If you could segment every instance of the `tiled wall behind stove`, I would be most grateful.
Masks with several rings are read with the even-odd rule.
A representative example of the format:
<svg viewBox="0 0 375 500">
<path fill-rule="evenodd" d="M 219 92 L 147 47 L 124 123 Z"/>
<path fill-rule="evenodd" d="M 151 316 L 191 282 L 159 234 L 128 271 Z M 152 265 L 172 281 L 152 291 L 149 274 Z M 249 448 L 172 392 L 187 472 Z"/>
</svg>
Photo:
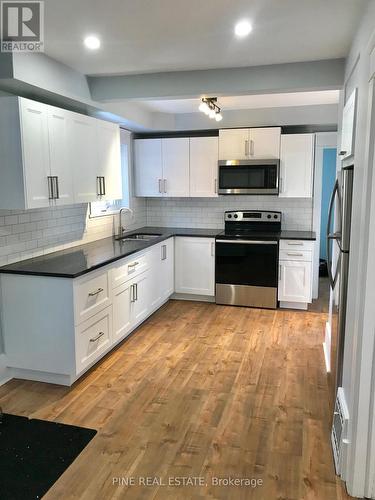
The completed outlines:
<svg viewBox="0 0 375 500">
<path fill-rule="evenodd" d="M 83 204 L 63 207 L 29 210 L 25 211 L 15 210 L 10 211 L 0 210 L 0 266 L 17 261 L 34 257 L 111 236 L 117 231 L 118 217 L 109 216 L 93 218 L 88 218 L 88 204 Z M 123 216 L 127 228 L 132 229 L 146 225 L 146 203 L 144 199 L 133 198 L 134 218 L 127 214 Z"/>
<path fill-rule="evenodd" d="M 261 196 L 225 196 L 214 199 L 200 198 L 179 198 L 169 199 L 147 198 L 147 224 L 153 226 L 196 227 L 223 228 L 223 214 L 225 210 L 260 209 L 282 211 L 282 228 L 288 230 L 312 230 L 313 206 L 313 199 L 302 199 L 280 198 Z"/>
</svg>

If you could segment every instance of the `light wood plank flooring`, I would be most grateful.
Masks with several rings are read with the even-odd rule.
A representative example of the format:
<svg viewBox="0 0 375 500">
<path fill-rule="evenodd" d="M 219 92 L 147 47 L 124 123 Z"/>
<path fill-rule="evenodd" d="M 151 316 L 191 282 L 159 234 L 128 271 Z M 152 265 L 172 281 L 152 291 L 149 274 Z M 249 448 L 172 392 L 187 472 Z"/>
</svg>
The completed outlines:
<svg viewBox="0 0 375 500">
<path fill-rule="evenodd" d="M 0 388 L 0 404 L 6 412 L 100 429 L 98 434 L 44 498 L 48 500 L 66 499 L 242 499 L 335 500 L 349 498 L 335 476 L 329 442 L 328 390 L 321 346 L 326 315 L 308 312 L 238 308 L 191 302 L 171 301 L 155 314 L 128 339 L 71 388 L 39 383 L 13 380 Z M 160 477 L 164 484 L 176 477 L 203 477 L 206 484 L 202 486 L 118 486 L 113 484 L 113 477 L 133 477 L 136 483 L 144 476 Z M 213 477 L 255 478 L 264 481 L 258 488 L 212 485 Z"/>
</svg>

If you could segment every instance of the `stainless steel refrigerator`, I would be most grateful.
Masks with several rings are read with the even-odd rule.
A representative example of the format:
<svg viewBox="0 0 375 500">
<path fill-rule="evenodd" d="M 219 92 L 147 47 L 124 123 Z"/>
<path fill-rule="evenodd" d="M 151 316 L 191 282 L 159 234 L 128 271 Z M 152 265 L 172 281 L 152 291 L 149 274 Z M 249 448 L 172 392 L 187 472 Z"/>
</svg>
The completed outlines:
<svg viewBox="0 0 375 500">
<path fill-rule="evenodd" d="M 331 367 L 330 380 L 331 402 L 333 407 L 337 394 L 337 390 L 342 384 L 345 335 L 345 329 L 347 302 L 348 279 L 350 252 L 350 238 L 353 184 L 353 166 L 343 167 L 336 181 L 330 200 L 327 228 L 327 258 L 328 270 L 331 292 L 339 299 L 333 301 L 333 305 L 331 329 Z M 331 260 L 336 246 L 335 266 Z"/>
</svg>

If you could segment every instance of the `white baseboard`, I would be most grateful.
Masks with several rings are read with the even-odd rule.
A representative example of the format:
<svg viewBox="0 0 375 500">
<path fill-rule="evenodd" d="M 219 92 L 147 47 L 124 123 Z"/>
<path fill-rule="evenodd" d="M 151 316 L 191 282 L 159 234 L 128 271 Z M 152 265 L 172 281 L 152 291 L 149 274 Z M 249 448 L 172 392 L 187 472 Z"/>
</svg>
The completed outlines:
<svg viewBox="0 0 375 500">
<path fill-rule="evenodd" d="M 170 298 L 174 300 L 196 301 L 214 303 L 215 301 L 215 296 L 210 296 L 200 295 L 190 294 L 174 293 Z"/>
<path fill-rule="evenodd" d="M 290 302 L 284 301 L 280 301 L 280 308 L 294 309 L 301 310 L 307 310 L 308 308 L 308 303 Z"/>
<path fill-rule="evenodd" d="M 0 386 L 4 384 L 13 378 L 13 377 L 9 368 L 7 368 L 6 363 L 6 358 L 5 354 L 0 354 Z"/>
</svg>

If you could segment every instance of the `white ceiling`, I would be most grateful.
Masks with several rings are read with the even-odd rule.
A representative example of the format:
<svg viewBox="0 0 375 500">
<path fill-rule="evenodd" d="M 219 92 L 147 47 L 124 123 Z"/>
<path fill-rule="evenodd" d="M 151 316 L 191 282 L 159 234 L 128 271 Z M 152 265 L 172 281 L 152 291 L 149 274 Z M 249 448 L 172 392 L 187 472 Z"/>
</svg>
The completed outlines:
<svg viewBox="0 0 375 500">
<path fill-rule="evenodd" d="M 335 90 L 327 91 L 302 92 L 290 93 L 269 94 L 255 95 L 229 96 L 218 97 L 218 104 L 224 112 L 226 110 L 249 109 L 284 107 L 303 106 L 325 104 L 337 104 L 339 101 L 339 91 Z M 193 99 L 155 100 L 137 101 L 143 108 L 153 112 L 176 113 L 190 113 L 199 112 L 198 107 L 200 103 L 200 97 Z"/>
<path fill-rule="evenodd" d="M 235 67 L 346 57 L 354 33 L 365 5 L 370 0 L 105 0 L 45 0 L 45 48 L 48 55 L 86 74 L 125 74 L 180 70 Z M 233 34 L 234 24 L 243 17 L 252 21 L 253 31 L 247 39 L 237 40 Z M 99 51 L 90 52 L 82 46 L 82 39 L 89 34 L 96 34 L 101 38 L 102 46 Z"/>
</svg>

